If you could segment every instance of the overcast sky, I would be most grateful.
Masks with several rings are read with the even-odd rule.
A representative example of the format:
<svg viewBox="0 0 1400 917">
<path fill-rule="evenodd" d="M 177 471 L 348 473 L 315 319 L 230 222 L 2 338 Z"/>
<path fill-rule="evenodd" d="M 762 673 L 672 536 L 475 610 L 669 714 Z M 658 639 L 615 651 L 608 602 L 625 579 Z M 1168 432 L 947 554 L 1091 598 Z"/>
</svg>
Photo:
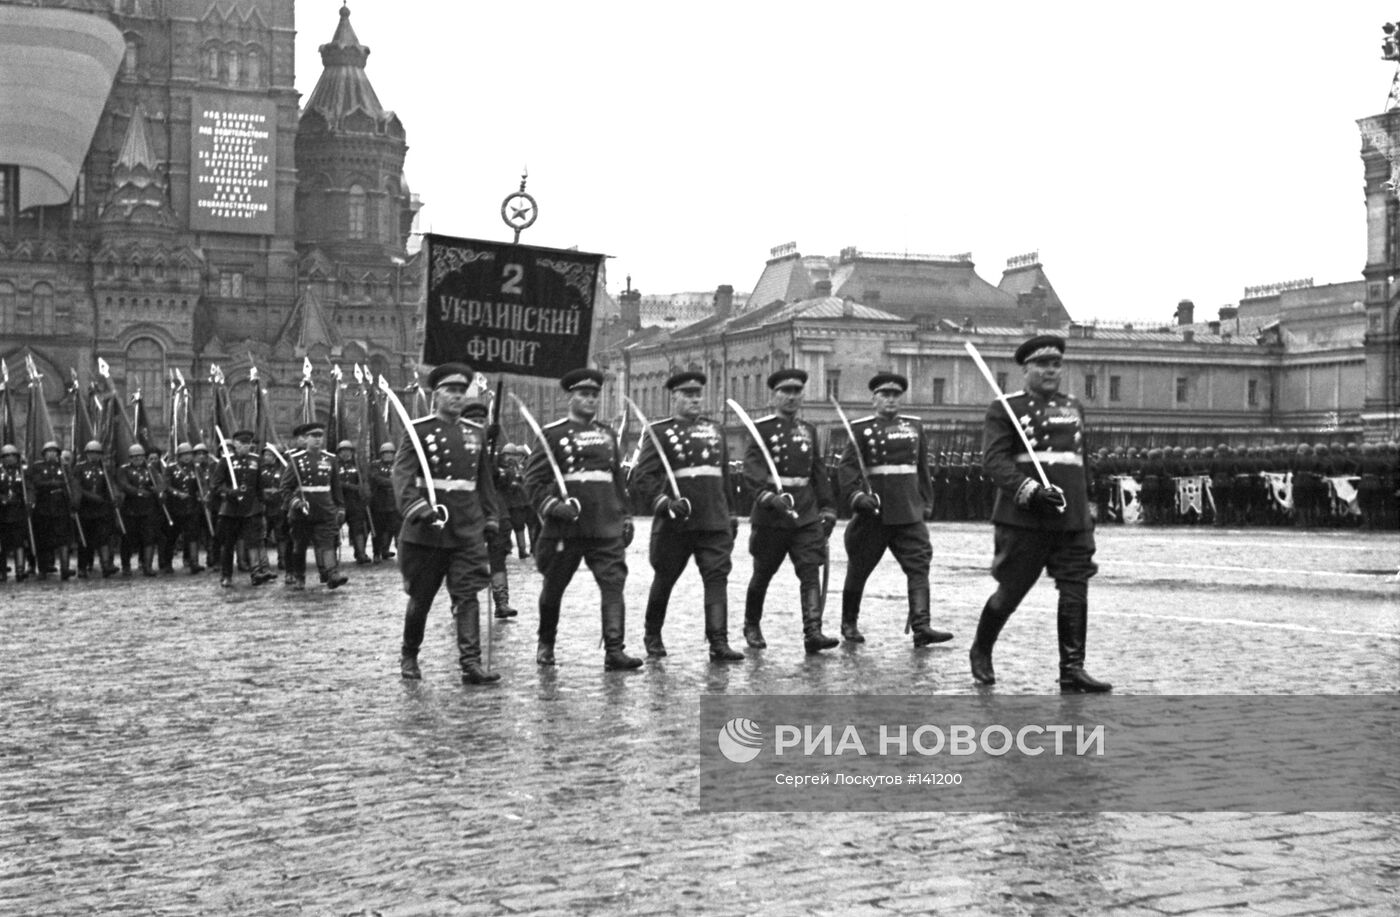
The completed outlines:
<svg viewBox="0 0 1400 917">
<path fill-rule="evenodd" d="M 981 276 L 995 285 L 1008 257 L 1036 250 L 1072 317 L 1116 321 L 1169 320 L 1179 298 L 1194 299 L 1199 319 L 1240 298 L 1244 286 L 1311 277 L 1319 284 L 1358 280 L 1365 261 L 1365 221 L 1358 118 L 1383 112 L 1395 66 L 1380 59 L 1381 24 L 1400 17 L 1395 3 L 1203 2 L 776 2 L 424 2 L 353 0 L 351 23 L 371 53 L 366 70 L 383 105 L 399 114 L 408 134 L 407 180 L 425 203 L 423 229 L 445 234 L 509 240 L 498 209 L 526 166 L 541 216 L 521 241 L 607 253 L 612 292 L 631 282 L 646 294 L 754 286 L 772 246 L 795 240 L 802 254 L 836 254 L 841 249 L 947 254 L 970 251 Z M 339 0 L 297 2 L 297 89 L 308 96 L 322 70 L 317 48 L 335 32 Z"/>
</svg>

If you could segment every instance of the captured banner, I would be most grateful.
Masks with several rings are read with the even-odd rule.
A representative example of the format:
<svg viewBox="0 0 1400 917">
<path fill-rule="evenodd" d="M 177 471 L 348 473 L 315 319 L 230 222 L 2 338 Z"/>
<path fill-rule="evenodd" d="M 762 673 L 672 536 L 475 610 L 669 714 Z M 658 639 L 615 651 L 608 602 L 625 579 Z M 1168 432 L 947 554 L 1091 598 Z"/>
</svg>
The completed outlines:
<svg viewBox="0 0 1400 917">
<path fill-rule="evenodd" d="M 466 361 L 475 371 L 556 378 L 569 370 L 588 365 L 593 309 L 603 255 L 429 234 L 424 237 L 428 259 L 427 292 L 423 362 L 431 366 L 450 361 Z"/>
</svg>

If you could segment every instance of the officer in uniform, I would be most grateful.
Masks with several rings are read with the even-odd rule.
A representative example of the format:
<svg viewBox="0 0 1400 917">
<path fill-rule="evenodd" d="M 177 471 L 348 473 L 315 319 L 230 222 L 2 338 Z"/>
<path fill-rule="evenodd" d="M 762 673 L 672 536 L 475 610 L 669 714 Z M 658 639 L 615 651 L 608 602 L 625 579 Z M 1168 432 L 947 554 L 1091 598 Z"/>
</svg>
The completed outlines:
<svg viewBox="0 0 1400 917">
<path fill-rule="evenodd" d="M 999 586 L 983 608 L 969 658 L 973 678 L 983 684 L 995 684 L 991 653 L 999 632 L 1043 571 L 1049 572 L 1058 590 L 1059 684 L 1063 692 L 1107 692 L 1112 685 L 1093 678 L 1084 669 L 1087 622 L 1087 581 L 1096 573 L 1094 527 L 1089 508 L 1089 483 L 1087 474 L 1084 411 L 1078 399 L 1059 391 L 1065 340 L 1055 335 L 1038 335 L 1024 342 L 1015 352 L 1015 360 L 1024 370 L 1024 390 L 1005 396 L 1050 483 L 1048 487 L 1039 481 L 1033 463 L 1002 402 L 994 401 L 987 410 L 984 429 L 984 468 L 999 490 L 994 512 L 995 546 L 992 573 Z"/>
<path fill-rule="evenodd" d="M 293 435 L 306 437 L 307 448 L 290 460 L 282 475 L 281 492 L 288 509 L 292 543 L 291 562 L 287 570 L 293 577 L 293 589 L 305 589 L 306 551 L 309 546 L 313 549 L 321 581 L 330 589 L 336 589 L 348 582 L 348 577 L 340 572 L 336 549 L 339 530 L 344 521 L 344 502 L 338 465 L 335 457 L 324 451 L 325 424 L 310 421 L 296 428 Z"/>
<path fill-rule="evenodd" d="M 860 643 L 865 639 L 857 627 L 864 584 L 888 547 L 906 575 L 909 609 L 906 632 L 912 631 L 913 646 L 924 647 L 952 639 L 951 633 L 931 628 L 929 575 L 932 553 L 926 522 L 932 511 L 926 434 L 918 418 L 899 414 L 899 402 L 908 388 L 908 379 L 901 375 L 884 371 L 873 376 L 869 383 L 875 414 L 852 422 L 855 441 L 846 446 L 839 468 L 840 493 L 847 495 L 853 514 L 845 534 L 848 565 L 843 591 L 842 636 L 847 642 Z M 855 450 L 859 449 L 868 480 L 863 480 Z"/>
<path fill-rule="evenodd" d="M 259 472 L 259 489 L 263 507 L 265 533 L 263 543 L 265 547 L 276 545 L 278 549 L 278 569 L 283 571 L 290 550 L 285 541 L 285 509 L 281 494 L 282 467 L 272 446 L 268 445 L 262 451 Z"/>
<path fill-rule="evenodd" d="M 85 579 L 91 574 L 94 558 L 100 560 L 102 577 L 109 577 L 117 572 L 112 553 L 112 536 L 117 527 L 115 518 L 116 506 L 104 464 L 104 451 L 100 442 L 94 440 L 85 444 L 85 460 L 75 465 L 74 474 L 79 497 L 78 511 L 86 542 L 79 545 L 78 564 L 78 576 Z"/>
<path fill-rule="evenodd" d="M 749 646 L 760 650 L 767 647 L 760 626 L 767 587 L 785 558 L 790 558 L 798 579 L 805 652 L 811 654 L 836 646 L 839 641 L 822 633 L 822 600 L 819 571 L 828 561 L 828 539 L 837 522 L 837 513 L 815 427 L 798 416 L 809 374 L 799 369 L 785 369 L 772 373 L 766 380 L 774 413 L 753 421 L 780 475 L 780 491 L 756 442 L 750 442 L 743 456 L 743 477 L 750 491 L 756 495 L 750 518 L 750 553 L 753 558 L 753 572 L 747 588 L 743 634 Z"/>
<path fill-rule="evenodd" d="M 692 556 L 703 581 L 705 631 L 711 661 L 741 661 L 744 655 L 730 648 L 727 636 L 727 583 L 738 522 L 730 480 L 727 447 L 722 429 L 700 413 L 707 376 L 699 372 L 679 372 L 670 377 L 665 385 L 672 394 L 672 417 L 651 423 L 651 434 L 646 434 L 633 478 L 634 488 L 654 513 L 649 554 L 654 573 L 646 610 L 644 643 L 649 657 L 666 656 L 662 630 L 672 589 Z M 656 444 L 661 441 L 680 494 L 673 493 Z"/>
<path fill-rule="evenodd" d="M 60 448 L 57 442 L 48 442 L 42 447 L 40 461 L 33 464 L 27 471 L 30 497 L 33 502 L 32 511 L 38 578 L 42 580 L 54 569 L 54 559 L 57 554 L 61 579 L 68 580 L 74 574 L 68 563 L 69 545 L 74 533 L 70 517 L 70 495 L 65 470 L 60 461 Z"/>
<path fill-rule="evenodd" d="M 116 484 L 124 495 L 122 510 L 127 536 L 123 544 L 123 571 L 129 571 L 129 559 L 133 554 L 137 556 L 142 573 L 149 578 L 158 575 L 154 565 L 161 517 L 160 498 L 163 484 L 154 468 L 150 466 L 144 448 L 137 443 L 128 448 L 128 461 L 116 470 Z"/>
<path fill-rule="evenodd" d="M 507 444 L 502 448 L 499 464 L 498 489 L 505 502 L 509 517 L 509 526 L 513 530 L 519 557 L 525 560 L 531 553 L 528 537 L 529 520 L 533 515 L 524 486 L 523 459 L 528 450 L 511 444 Z"/>
<path fill-rule="evenodd" d="M 473 371 L 462 363 L 443 363 L 428 375 L 436 413 L 413 421 L 413 429 L 406 432 L 394 458 L 391 484 L 404 520 L 399 536 L 399 562 L 407 601 L 401 651 L 401 676 L 414 681 L 422 677 L 417 661 L 429 609 L 446 579 L 456 631 L 462 681 L 468 685 L 498 682 L 500 675 L 482 669 L 478 594 L 488 582 L 487 533 L 499 528 L 485 429 L 462 416 Z M 438 506 L 446 510 L 445 522 L 428 499 L 427 483 L 414 437 L 426 456 Z"/>
<path fill-rule="evenodd" d="M 517 616 L 518 612 L 509 605 L 509 581 L 506 561 L 510 554 L 511 544 L 507 510 L 498 471 L 498 462 L 490 453 L 493 440 L 492 431 L 489 426 L 489 410 L 486 404 L 479 401 L 469 401 L 463 411 L 463 417 L 487 431 L 488 466 L 491 471 L 495 504 L 490 514 L 501 524 L 493 531 L 487 532 L 486 538 L 490 576 L 490 589 L 495 618 L 504 620 Z"/>
<path fill-rule="evenodd" d="M 239 430 L 233 434 L 233 455 L 216 465 L 211 477 L 211 489 L 220 501 L 218 520 L 219 531 L 221 588 L 232 588 L 235 546 L 241 541 L 251 555 L 251 584 L 257 587 L 277 578 L 269 569 L 267 559 L 262 498 L 262 472 L 260 460 L 251 455 L 255 434 L 250 430 Z"/>
<path fill-rule="evenodd" d="M 201 535 L 204 525 L 200 486 L 191 444 L 182 442 L 177 445 L 175 466 L 168 473 L 167 507 L 172 521 L 166 532 L 166 537 L 161 547 L 161 569 L 171 569 L 176 541 L 183 539 L 183 560 L 185 569 L 192 575 L 205 570 L 199 561 Z"/>
<path fill-rule="evenodd" d="M 369 467 L 369 511 L 373 525 L 373 557 L 375 561 L 392 559 L 395 555 L 392 545 L 401 522 L 397 514 L 391 477 L 395 448 L 391 442 L 385 442 L 379 447 L 378 460 Z"/>
<path fill-rule="evenodd" d="M 564 374 L 559 385 L 569 396 L 569 415 L 543 427 L 544 442 L 530 457 L 525 470 L 525 489 L 532 505 L 543 521 L 540 536 L 534 544 L 536 565 L 543 577 L 539 602 L 540 617 L 536 663 L 542 666 L 555 666 L 554 650 L 563 594 L 582 560 L 588 564 L 600 591 L 605 670 L 637 669 L 643 661 L 625 653 L 625 621 L 624 588 L 627 572 L 625 553 L 634 533 L 621 466 L 621 449 L 612 428 L 595 420 L 603 377 L 599 371 L 583 367 Z M 560 493 L 550 455 L 558 467 L 567 493 Z"/>
<path fill-rule="evenodd" d="M 20 463 L 20 451 L 17 446 L 7 443 L 0 447 L 0 582 L 4 579 L 5 571 L 12 562 L 16 581 L 23 581 L 26 577 L 25 550 L 29 543 L 28 506 L 25 501 L 26 488 L 25 473 Z"/>
<path fill-rule="evenodd" d="M 337 444 L 337 455 L 343 495 L 345 499 L 345 517 L 356 565 L 370 565 L 371 560 L 366 551 L 368 536 L 367 482 L 362 482 L 359 466 L 356 460 L 354 443 L 349 440 L 343 440 Z"/>
</svg>

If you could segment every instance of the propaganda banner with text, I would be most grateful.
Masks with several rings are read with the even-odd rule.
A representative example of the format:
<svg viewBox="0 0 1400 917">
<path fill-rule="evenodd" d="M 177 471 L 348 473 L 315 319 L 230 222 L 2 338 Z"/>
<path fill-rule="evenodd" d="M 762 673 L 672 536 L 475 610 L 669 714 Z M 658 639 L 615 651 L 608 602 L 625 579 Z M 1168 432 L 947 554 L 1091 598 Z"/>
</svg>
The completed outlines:
<svg viewBox="0 0 1400 917">
<path fill-rule="evenodd" d="M 427 289 L 423 362 L 429 365 L 461 360 L 483 374 L 506 373 L 555 378 L 571 369 L 588 365 L 593 306 L 603 255 L 427 234 Z"/>
</svg>

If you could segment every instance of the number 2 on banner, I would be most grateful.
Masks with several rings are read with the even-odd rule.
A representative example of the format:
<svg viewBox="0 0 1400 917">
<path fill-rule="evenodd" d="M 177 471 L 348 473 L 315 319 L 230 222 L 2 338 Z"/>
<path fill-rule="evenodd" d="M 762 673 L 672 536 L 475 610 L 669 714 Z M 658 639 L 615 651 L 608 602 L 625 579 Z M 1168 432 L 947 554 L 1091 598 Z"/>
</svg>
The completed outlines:
<svg viewBox="0 0 1400 917">
<path fill-rule="evenodd" d="M 505 278 L 502 284 L 501 290 L 502 294 L 508 294 L 518 296 L 523 296 L 522 282 L 524 273 L 523 265 L 516 263 L 507 263 L 504 267 Z"/>
</svg>

